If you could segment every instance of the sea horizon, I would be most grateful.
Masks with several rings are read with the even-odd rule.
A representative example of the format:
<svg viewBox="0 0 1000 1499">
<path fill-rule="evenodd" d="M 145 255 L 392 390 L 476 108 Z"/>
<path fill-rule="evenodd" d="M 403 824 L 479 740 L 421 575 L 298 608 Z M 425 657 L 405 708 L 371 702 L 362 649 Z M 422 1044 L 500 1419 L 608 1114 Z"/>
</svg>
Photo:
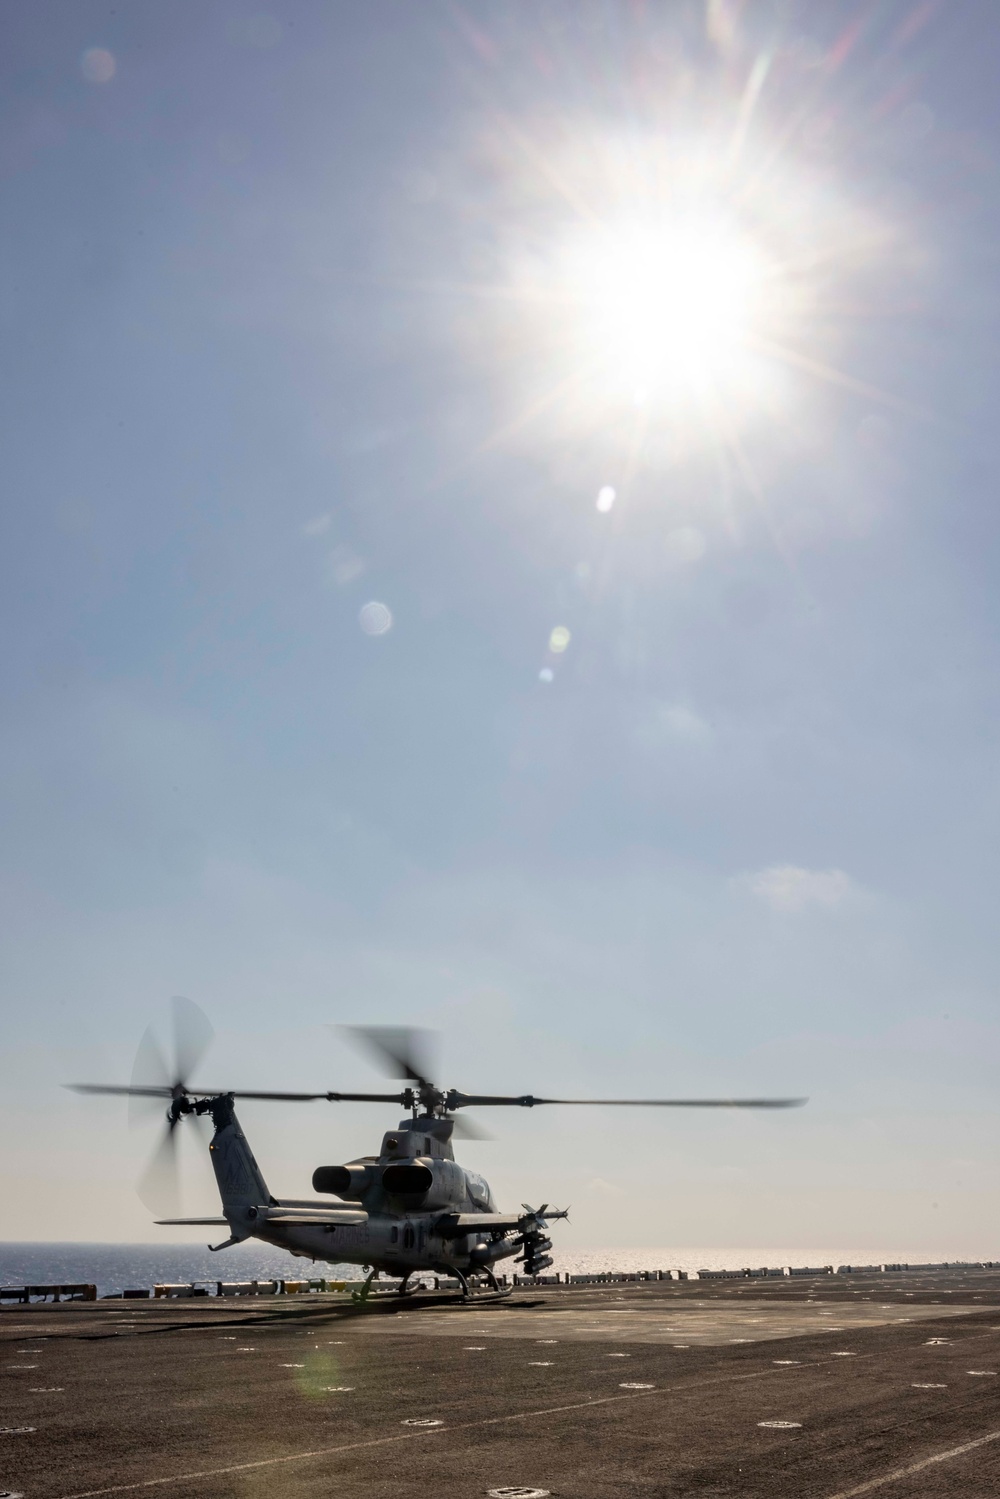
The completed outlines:
<svg viewBox="0 0 1000 1499">
<path fill-rule="evenodd" d="M 361 1267 L 334 1261 L 308 1261 L 254 1240 L 214 1254 L 205 1244 L 114 1243 L 90 1241 L 0 1241 L 0 1281 L 3 1285 L 95 1283 L 99 1296 L 166 1283 L 183 1283 L 282 1278 L 359 1278 Z M 680 1270 L 690 1275 L 705 1270 L 883 1264 L 974 1263 L 1000 1258 L 998 1251 L 958 1245 L 932 1249 L 890 1243 L 876 1247 L 784 1246 L 656 1246 L 579 1248 L 554 1253 L 551 1273 L 585 1274 Z M 518 1270 L 512 1261 L 500 1265 L 500 1270 Z"/>
</svg>

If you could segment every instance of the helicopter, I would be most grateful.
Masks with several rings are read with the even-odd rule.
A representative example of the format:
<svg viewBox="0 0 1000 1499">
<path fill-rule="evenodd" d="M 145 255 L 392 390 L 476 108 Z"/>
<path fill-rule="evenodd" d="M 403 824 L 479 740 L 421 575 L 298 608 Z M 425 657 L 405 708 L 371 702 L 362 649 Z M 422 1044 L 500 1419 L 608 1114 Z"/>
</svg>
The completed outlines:
<svg viewBox="0 0 1000 1499">
<path fill-rule="evenodd" d="M 202 1011 L 188 999 L 173 1000 L 174 1066 L 168 1068 L 150 1030 L 143 1038 L 130 1085 L 68 1084 L 77 1093 L 127 1095 L 131 1103 L 168 1101 L 165 1132 L 139 1188 L 145 1199 L 176 1177 L 176 1130 L 183 1119 L 210 1119 L 214 1130 L 208 1147 L 222 1203 L 222 1217 L 158 1218 L 158 1225 L 226 1227 L 230 1236 L 210 1249 L 216 1252 L 254 1238 L 314 1261 L 358 1264 L 370 1272 L 357 1299 L 364 1302 L 379 1272 L 399 1279 L 398 1293 L 406 1295 L 411 1278 L 428 1272 L 456 1279 L 463 1299 L 477 1294 L 506 1295 L 493 1266 L 512 1257 L 530 1278 L 552 1266 L 550 1223 L 568 1217 L 568 1209 L 523 1204 L 520 1212 L 501 1212 L 485 1179 L 454 1161 L 452 1137 L 483 1138 L 458 1112 L 466 1108 L 562 1106 L 783 1109 L 804 1104 L 801 1098 L 554 1099 L 530 1095 L 471 1094 L 430 1081 L 426 1033 L 410 1027 L 344 1027 L 348 1034 L 375 1056 L 388 1076 L 408 1084 L 398 1092 L 295 1092 L 192 1088 L 188 1082 L 214 1033 Z M 315 1101 L 399 1104 L 408 1114 L 383 1135 L 378 1154 L 315 1168 L 311 1184 L 319 1199 L 276 1198 L 268 1187 L 236 1116 L 236 1099 L 300 1102 Z"/>
</svg>

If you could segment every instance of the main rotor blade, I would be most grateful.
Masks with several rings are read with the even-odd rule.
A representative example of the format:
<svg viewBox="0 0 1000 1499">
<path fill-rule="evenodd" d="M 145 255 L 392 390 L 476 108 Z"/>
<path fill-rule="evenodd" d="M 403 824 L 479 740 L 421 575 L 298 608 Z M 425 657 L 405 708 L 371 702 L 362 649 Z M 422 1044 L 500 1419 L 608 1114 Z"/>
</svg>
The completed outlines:
<svg viewBox="0 0 1000 1499">
<path fill-rule="evenodd" d="M 176 1081 L 186 1082 L 194 1071 L 214 1037 L 214 1031 L 203 1011 L 190 1000 L 182 996 L 175 996 L 172 1000 L 175 1071 L 173 1075 Z"/>
<path fill-rule="evenodd" d="M 313 1101 L 327 1098 L 326 1093 L 274 1091 L 229 1089 L 221 1090 L 217 1093 L 210 1090 L 204 1090 L 198 1089 L 195 1096 L 204 1097 L 215 1097 L 222 1093 L 232 1093 L 234 1097 L 248 1099 L 282 1101 Z"/>
<path fill-rule="evenodd" d="M 168 1098 L 172 1096 L 172 1089 L 168 1086 L 149 1086 L 145 1087 L 78 1083 L 63 1085 L 69 1090 L 85 1094 L 94 1094 L 139 1096 L 153 1098 Z"/>
<path fill-rule="evenodd" d="M 327 1092 L 317 1096 L 333 1102 L 349 1101 L 364 1102 L 395 1103 L 407 1108 L 413 1105 L 413 1094 L 408 1090 L 395 1094 L 359 1093 Z"/>
<path fill-rule="evenodd" d="M 340 1026 L 341 1030 L 375 1056 L 386 1076 L 404 1079 L 423 1085 L 430 1083 L 432 1040 L 432 1032 L 412 1027 L 382 1026 Z"/>
<path fill-rule="evenodd" d="M 187 1096 L 194 1098 L 209 1098 L 231 1093 L 234 1097 L 244 1099 L 283 1101 L 349 1101 L 393 1103 L 409 1108 L 413 1100 L 410 1092 L 384 1093 L 302 1092 L 199 1088 L 186 1090 Z M 151 1086 L 141 1087 L 79 1083 L 65 1085 L 69 1090 L 85 1094 L 171 1098 L 174 1091 L 168 1086 Z"/>
<path fill-rule="evenodd" d="M 539 1105 L 649 1106 L 679 1108 L 762 1108 L 770 1109 L 799 1107 L 808 1101 L 804 1098 L 699 1099 L 562 1099 L 537 1097 L 529 1094 L 517 1096 L 469 1095 L 452 1091 L 446 1095 L 446 1106 L 449 1110 L 471 1106 L 510 1106 L 533 1107 Z"/>
<path fill-rule="evenodd" d="M 496 1138 L 475 1121 L 467 1117 L 456 1115 L 451 1117 L 453 1126 L 453 1137 L 459 1139 L 485 1141 L 492 1141 Z"/>
</svg>

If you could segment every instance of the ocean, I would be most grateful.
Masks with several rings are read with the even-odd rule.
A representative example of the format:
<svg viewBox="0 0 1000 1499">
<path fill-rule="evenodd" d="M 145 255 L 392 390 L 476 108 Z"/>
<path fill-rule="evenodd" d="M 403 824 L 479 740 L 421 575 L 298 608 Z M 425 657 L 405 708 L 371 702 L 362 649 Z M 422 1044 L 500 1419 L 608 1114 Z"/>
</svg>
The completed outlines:
<svg viewBox="0 0 1000 1499">
<path fill-rule="evenodd" d="M 0 1243 L 0 1281 L 2 1285 L 96 1283 L 99 1296 L 164 1283 L 316 1276 L 360 1278 L 360 1267 L 319 1263 L 315 1265 L 266 1245 L 250 1241 L 213 1255 L 204 1244 Z M 839 1249 L 824 1247 L 689 1248 L 667 1247 L 589 1249 L 555 1254 L 551 1273 L 634 1272 L 638 1271 L 720 1269 L 769 1266 L 815 1266 L 851 1264 L 954 1262 L 1000 1259 L 995 1245 L 970 1251 L 966 1246 L 947 1246 L 943 1251 L 893 1246 Z M 509 1261 L 498 1269 L 517 1269 Z"/>
</svg>

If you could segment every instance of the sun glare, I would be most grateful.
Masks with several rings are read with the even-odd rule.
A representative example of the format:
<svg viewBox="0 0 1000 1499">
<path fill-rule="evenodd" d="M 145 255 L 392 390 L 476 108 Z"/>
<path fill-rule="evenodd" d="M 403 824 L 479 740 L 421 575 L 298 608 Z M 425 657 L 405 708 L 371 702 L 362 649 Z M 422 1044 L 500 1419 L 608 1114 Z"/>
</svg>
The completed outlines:
<svg viewBox="0 0 1000 1499">
<path fill-rule="evenodd" d="M 663 225 L 633 224 L 590 238 L 572 254 L 571 280 L 589 356 L 618 387 L 654 398 L 703 394 L 708 387 L 718 390 L 732 384 L 746 356 L 748 340 L 764 319 L 771 285 L 764 256 L 740 231 L 724 223 L 697 221 Z"/>
<path fill-rule="evenodd" d="M 520 384 L 518 415 L 492 440 L 509 440 L 543 422 L 551 434 L 595 437 L 627 445 L 623 472 L 677 463 L 683 454 L 715 454 L 755 485 L 745 440 L 752 431 L 802 434 L 824 414 L 816 395 L 835 388 L 863 390 L 842 362 L 859 313 L 880 291 L 900 234 L 891 217 L 856 199 L 830 170 L 819 172 L 777 144 L 762 125 L 725 129 L 725 108 L 720 104 L 720 123 L 620 133 L 597 123 L 574 125 L 549 139 L 542 125 L 528 163 L 511 174 L 509 211 L 504 215 L 505 273 L 495 289 L 499 338 L 491 347 L 513 356 L 510 366 Z M 545 163 L 541 188 L 535 177 L 538 161 Z"/>
</svg>

